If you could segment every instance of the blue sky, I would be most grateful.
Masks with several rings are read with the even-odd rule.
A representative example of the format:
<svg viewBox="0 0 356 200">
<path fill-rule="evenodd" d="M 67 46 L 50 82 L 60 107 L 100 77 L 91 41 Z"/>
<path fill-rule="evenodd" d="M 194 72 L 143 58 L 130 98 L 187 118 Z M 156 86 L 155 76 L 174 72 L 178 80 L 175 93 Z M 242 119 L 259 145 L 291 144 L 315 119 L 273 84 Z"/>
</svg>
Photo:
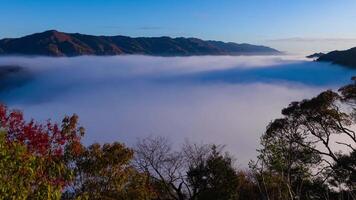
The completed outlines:
<svg viewBox="0 0 356 200">
<path fill-rule="evenodd" d="M 326 51 L 332 48 L 347 48 L 356 45 L 356 28 L 355 24 L 356 14 L 356 0 L 350 0 L 174 0 L 58 0 L 0 0 L 1 11 L 0 16 L 0 38 L 21 36 L 50 29 L 55 29 L 67 32 L 78 32 L 99 35 L 159 36 L 165 35 L 175 37 L 180 36 L 238 42 L 247 42 L 257 44 L 266 44 L 286 51 L 297 52 L 299 48 L 307 47 L 311 51 L 322 50 Z"/>
</svg>

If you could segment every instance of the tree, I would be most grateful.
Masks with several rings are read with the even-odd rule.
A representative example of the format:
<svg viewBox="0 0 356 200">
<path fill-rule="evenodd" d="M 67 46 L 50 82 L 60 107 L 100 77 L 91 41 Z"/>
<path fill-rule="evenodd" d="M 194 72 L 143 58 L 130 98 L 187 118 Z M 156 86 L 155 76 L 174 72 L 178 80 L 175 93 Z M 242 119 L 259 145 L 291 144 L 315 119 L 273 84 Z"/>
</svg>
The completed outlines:
<svg viewBox="0 0 356 200">
<path fill-rule="evenodd" d="M 150 180 L 157 186 L 157 190 L 161 191 L 160 196 L 166 196 L 170 199 L 183 200 L 187 198 L 187 193 L 184 193 L 188 190 L 188 186 L 185 177 L 184 166 L 185 168 L 184 158 L 182 153 L 177 151 L 173 151 L 170 144 L 166 138 L 160 137 L 148 137 L 138 142 L 135 149 L 135 164 L 138 169 L 143 173 L 148 174 L 150 178 L 152 178 L 155 180 Z"/>
<path fill-rule="evenodd" d="M 279 196 L 288 199 L 303 198 L 302 195 L 308 195 L 307 188 L 304 186 L 312 179 L 312 168 L 317 166 L 321 161 L 321 156 L 309 148 L 313 146 L 312 142 L 307 142 L 302 136 L 303 132 L 301 129 L 301 124 L 296 120 L 285 117 L 287 118 L 277 119 L 268 125 L 267 129 L 261 140 L 262 149 L 260 149 L 258 158 L 259 166 L 255 166 L 255 171 L 257 167 L 259 167 L 260 175 L 265 176 L 269 173 L 268 177 L 275 176 L 275 181 L 279 182 L 280 187 L 278 192 Z M 264 173 L 263 171 L 267 171 L 268 173 Z M 269 192 L 265 191 L 266 195 Z"/>
<path fill-rule="evenodd" d="M 232 200 L 238 198 L 238 193 L 239 179 L 235 170 L 232 165 L 232 158 L 228 155 L 223 156 L 220 151 L 218 151 L 216 146 L 212 146 L 212 151 L 207 160 L 203 160 L 199 165 L 190 167 L 187 174 L 188 181 L 196 195 L 193 199 L 200 200 L 213 200 L 217 199 L 222 200 Z"/>
<path fill-rule="evenodd" d="M 75 181 L 68 190 L 66 197 L 69 198 L 94 199 L 103 199 L 142 200 L 151 199 L 154 193 L 150 190 L 150 186 L 147 182 L 148 178 L 146 175 L 140 173 L 131 166 L 130 163 L 133 156 L 133 151 L 122 144 L 116 142 L 116 143 L 100 145 L 101 144 L 93 144 L 86 148 L 84 148 L 80 156 L 76 157 L 73 163 L 73 169 L 75 173 Z"/>
<path fill-rule="evenodd" d="M 49 121 L 45 125 L 37 123 L 33 120 L 26 122 L 21 111 L 9 110 L 4 106 L 0 104 L 0 198 L 11 199 L 104 199 L 132 199 L 142 200 L 151 199 L 154 194 L 149 184 L 147 175 L 139 172 L 130 165 L 133 155 L 133 151 L 120 143 L 104 144 L 105 145 L 94 144 L 87 147 L 83 146 L 80 141 L 84 133 L 84 129 L 78 126 L 78 118 L 76 115 L 64 118 L 61 125 L 54 124 Z"/>
<path fill-rule="evenodd" d="M 250 171 L 246 170 L 245 171 L 239 170 L 238 172 L 237 170 L 237 175 L 239 182 L 237 189 L 237 195 L 238 195 L 236 199 L 239 200 L 254 200 L 261 199 L 260 191 L 258 187 L 258 185 L 255 180 L 254 174 Z"/>
<path fill-rule="evenodd" d="M 18 143 L 7 143 L 5 137 L 6 139 L 6 132 L 1 132 L 0 135 L 0 185 L 0 196 L 5 199 L 25 199 L 33 193 L 31 188 L 32 184 L 36 181 L 37 177 L 36 170 L 39 163 L 39 159 L 32 155 L 28 152 L 25 146 Z M 57 193 L 60 191 L 52 191 Z"/>
<path fill-rule="evenodd" d="M 325 166 L 323 169 L 327 180 L 332 177 L 340 183 L 352 189 L 354 186 L 354 180 L 349 178 L 340 179 L 336 176 L 332 176 L 344 170 L 343 174 L 348 174 L 352 177 L 356 172 L 356 164 L 353 160 L 352 157 L 356 144 L 356 135 L 352 128 L 353 122 L 351 114 L 346 112 L 346 106 L 343 102 L 343 97 L 337 93 L 330 91 L 320 93 L 317 97 L 308 100 L 304 100 L 300 102 L 294 102 L 282 111 L 282 114 L 287 117 L 299 122 L 303 131 L 303 137 L 314 145 L 307 145 L 300 143 L 303 146 L 317 153 L 323 157 L 323 162 Z M 344 147 L 344 151 L 339 151 L 340 147 Z M 345 160 L 349 160 L 351 162 L 345 162 Z"/>
<path fill-rule="evenodd" d="M 186 142 L 180 150 L 174 151 L 167 139 L 160 137 L 149 137 L 139 141 L 135 148 L 136 156 L 135 161 L 136 165 L 139 170 L 148 174 L 151 179 L 150 181 L 158 192 L 158 199 L 194 200 L 207 199 L 237 199 L 240 182 L 239 176 L 233 166 L 232 157 L 227 154 L 223 155 L 216 145 L 206 144 L 197 145 Z"/>
<path fill-rule="evenodd" d="M 315 194 L 319 194 L 320 199 L 322 195 L 321 190 L 324 189 L 324 193 L 328 192 L 327 183 L 331 186 L 335 186 L 340 190 L 347 189 L 349 195 L 354 196 L 353 191 L 356 186 L 356 155 L 355 151 L 356 145 L 356 134 L 353 128 L 355 124 L 356 108 L 356 81 L 354 83 L 341 88 L 338 93 L 330 90 L 321 93 L 313 98 L 291 103 L 288 107 L 282 110 L 283 118 L 274 120 L 267 128 L 266 132 L 261 139 L 262 147 L 259 158 L 260 166 L 265 170 L 260 170 L 258 174 L 262 177 L 262 181 L 267 172 L 275 172 L 288 187 L 290 200 L 295 197 L 303 198 L 302 194 L 313 194 L 308 197 L 316 198 Z M 314 187 L 320 193 L 304 191 Z M 299 187 L 299 181 L 304 182 L 304 187 Z M 316 176 L 312 176 L 312 172 L 316 172 Z M 300 177 L 297 179 L 290 179 L 293 177 Z M 292 180 L 301 180 L 296 182 Z"/>
<path fill-rule="evenodd" d="M 0 188 L 1 196 L 13 199 L 59 199 L 62 191 L 71 181 L 73 177 L 72 172 L 67 166 L 67 162 L 66 155 L 76 156 L 83 130 L 77 126 L 77 116 L 67 117 L 63 120 L 61 128 L 57 125 L 53 124 L 49 121 L 44 125 L 36 123 L 32 119 L 29 123 L 25 121 L 22 113 L 18 111 L 10 111 L 4 106 L 0 104 L 0 128 L 2 132 L 0 139 Z"/>
</svg>

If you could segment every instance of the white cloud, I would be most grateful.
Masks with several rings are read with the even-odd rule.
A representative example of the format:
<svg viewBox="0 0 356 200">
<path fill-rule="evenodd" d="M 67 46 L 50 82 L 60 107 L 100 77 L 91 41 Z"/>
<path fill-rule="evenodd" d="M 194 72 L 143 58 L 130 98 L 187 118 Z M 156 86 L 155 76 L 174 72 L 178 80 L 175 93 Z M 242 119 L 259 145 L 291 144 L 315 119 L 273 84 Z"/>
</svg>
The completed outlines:
<svg viewBox="0 0 356 200">
<path fill-rule="evenodd" d="M 94 57 L 85 56 L 72 58 L 54 58 L 38 57 L 34 58 L 6 57 L 0 58 L 0 65 L 9 64 L 15 64 L 20 65 L 32 71 L 35 75 L 32 81 L 22 87 L 16 88 L 9 92 L 0 94 L 0 98 L 13 108 L 19 108 L 23 110 L 28 118 L 34 118 L 40 120 L 51 118 L 58 121 L 66 114 L 77 113 L 80 117 L 80 123 L 87 128 L 86 142 L 110 142 L 118 140 L 131 144 L 135 143 L 136 138 L 154 134 L 166 136 L 178 143 L 188 139 L 197 142 L 212 142 L 224 144 L 234 153 L 242 166 L 246 166 L 249 159 L 255 158 L 260 137 L 269 121 L 280 115 L 280 110 L 291 101 L 313 96 L 327 86 L 310 87 L 304 84 L 302 79 L 300 84 L 273 82 L 267 82 L 256 80 L 246 83 L 232 83 L 221 81 L 203 82 L 194 78 L 196 74 L 233 69 L 245 70 L 266 69 L 272 66 L 283 69 L 290 64 L 304 65 L 305 61 L 291 57 L 262 56 L 252 57 L 213 56 L 195 57 L 175 57 L 171 58 L 159 57 L 134 56 Z M 180 75 L 190 76 L 190 81 L 179 80 Z M 175 81 L 159 81 L 162 79 L 166 80 L 175 79 Z"/>
</svg>

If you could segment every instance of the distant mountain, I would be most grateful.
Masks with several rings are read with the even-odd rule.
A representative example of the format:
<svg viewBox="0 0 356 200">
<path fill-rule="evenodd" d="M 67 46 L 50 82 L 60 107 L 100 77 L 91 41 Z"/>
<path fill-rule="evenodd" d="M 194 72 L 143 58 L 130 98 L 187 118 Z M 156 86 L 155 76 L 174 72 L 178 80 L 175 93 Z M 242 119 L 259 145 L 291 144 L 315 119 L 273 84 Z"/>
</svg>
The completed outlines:
<svg viewBox="0 0 356 200">
<path fill-rule="evenodd" d="M 335 64 L 338 64 L 347 66 L 352 67 L 356 67 L 356 47 L 348 50 L 342 51 L 334 51 L 329 53 L 322 56 L 317 59 L 317 61 L 322 61 L 331 62 Z"/>
<path fill-rule="evenodd" d="M 316 58 L 317 59 L 322 56 L 326 54 L 319 52 L 321 53 L 315 53 L 311 55 L 306 56 L 306 58 L 315 59 Z"/>
<path fill-rule="evenodd" d="M 76 33 L 65 33 L 54 30 L 50 30 L 41 33 L 37 33 L 20 38 L 10 39 L 4 39 L 0 40 L 0 55 L 32 55 L 55 56 L 69 56 L 92 55 L 110 55 L 133 54 L 168 56 L 214 55 L 269 55 L 280 54 L 280 52 L 269 47 L 246 44 L 228 43 L 217 41 L 206 41 L 195 38 L 191 38 L 149 37 L 139 37 L 135 38 L 124 36 L 95 36 Z"/>
</svg>

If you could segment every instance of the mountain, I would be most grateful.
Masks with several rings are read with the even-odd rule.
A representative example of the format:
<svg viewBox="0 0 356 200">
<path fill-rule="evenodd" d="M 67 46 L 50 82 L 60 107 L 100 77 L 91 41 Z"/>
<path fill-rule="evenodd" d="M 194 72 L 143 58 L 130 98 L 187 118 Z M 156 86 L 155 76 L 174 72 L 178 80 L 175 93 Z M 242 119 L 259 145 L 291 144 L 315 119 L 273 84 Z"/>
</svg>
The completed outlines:
<svg viewBox="0 0 356 200">
<path fill-rule="evenodd" d="M 329 53 L 322 56 L 317 59 L 317 61 L 322 61 L 331 62 L 335 64 L 338 64 L 347 66 L 352 67 L 356 67 L 356 47 L 348 50 L 342 51 L 334 51 Z"/>
<path fill-rule="evenodd" d="M 217 41 L 206 41 L 195 38 L 185 38 L 181 37 L 177 38 L 163 37 L 139 37 L 135 38 L 124 36 L 97 36 L 74 33 L 65 33 L 54 30 L 50 30 L 41 33 L 37 33 L 19 38 L 4 39 L 0 40 L 0 55 L 32 55 L 55 56 L 69 56 L 92 55 L 110 55 L 133 54 L 168 56 L 180 56 L 203 55 L 269 55 L 280 54 L 280 52 L 269 47 L 246 44 L 228 43 Z"/>
<path fill-rule="evenodd" d="M 316 58 L 317 59 L 326 54 L 319 52 L 321 53 L 315 53 L 311 55 L 306 56 L 306 58 L 315 59 Z"/>
</svg>

